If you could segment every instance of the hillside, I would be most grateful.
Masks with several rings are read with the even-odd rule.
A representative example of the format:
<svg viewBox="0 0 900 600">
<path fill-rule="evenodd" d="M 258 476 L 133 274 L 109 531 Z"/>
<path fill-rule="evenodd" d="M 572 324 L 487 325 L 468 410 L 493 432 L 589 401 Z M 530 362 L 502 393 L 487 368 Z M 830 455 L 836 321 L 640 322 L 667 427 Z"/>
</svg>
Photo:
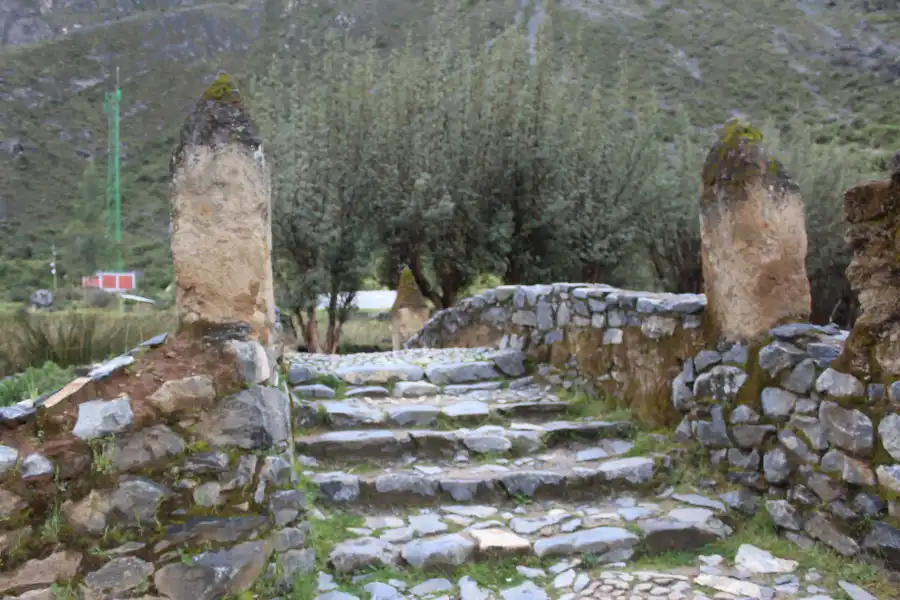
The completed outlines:
<svg viewBox="0 0 900 600">
<path fill-rule="evenodd" d="M 181 120 L 190 104 L 220 68 L 244 77 L 256 70 L 267 13 L 263 0 L 193 3 L 186 0 L 127 1 L 87 0 L 0 0 L 0 182 L 0 299 L 17 299 L 50 282 L 46 266 L 53 242 L 59 246 L 61 272 L 75 280 L 82 274 L 68 257 L 71 223 L 82 220 L 92 235 L 102 235 L 106 142 L 103 94 L 113 88 L 118 66 L 122 86 L 123 198 L 127 267 L 145 271 L 147 289 L 160 289 L 169 283 L 167 201 L 169 158 Z M 834 2 L 819 0 L 562 0 L 564 24 L 588 23 L 592 67 L 611 72 L 622 53 L 637 65 L 642 82 L 659 90 L 666 104 L 685 103 L 697 125 L 709 127 L 735 114 L 783 119 L 797 110 L 817 126 L 822 141 L 837 139 L 876 150 L 900 148 L 895 102 L 900 86 L 900 4 L 897 0 Z M 328 30 L 350 28 L 353 33 L 375 35 L 381 48 L 401 43 L 410 27 L 422 28 L 423 3 L 410 0 L 322 0 L 300 2 L 296 24 L 303 38 L 315 43 Z M 470 0 L 470 4 L 494 5 L 497 24 L 513 20 L 517 8 L 499 0 Z M 518 0 L 528 23 L 537 24 L 543 15 L 540 4 Z M 92 158 L 97 176 L 86 183 L 85 170 Z"/>
</svg>

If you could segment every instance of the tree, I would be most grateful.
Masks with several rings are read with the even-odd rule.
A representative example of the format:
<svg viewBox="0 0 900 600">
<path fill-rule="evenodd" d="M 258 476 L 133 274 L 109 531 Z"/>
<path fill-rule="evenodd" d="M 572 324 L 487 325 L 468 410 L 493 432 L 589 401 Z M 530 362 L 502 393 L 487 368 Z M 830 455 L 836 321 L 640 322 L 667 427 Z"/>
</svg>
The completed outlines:
<svg viewBox="0 0 900 600">
<path fill-rule="evenodd" d="M 491 192 L 499 179 L 503 138 L 495 134 L 499 122 L 493 116 L 486 88 L 497 73 L 481 49 L 468 39 L 470 31 L 463 29 L 443 12 L 436 17 L 436 26 L 421 52 L 409 44 L 393 54 L 376 93 L 379 100 L 377 186 L 374 209 L 379 213 L 379 237 L 392 261 L 408 265 L 422 294 L 439 309 L 454 305 L 460 292 L 482 272 L 502 269 L 503 247 L 507 240 L 502 208 L 491 202 Z"/>
<path fill-rule="evenodd" d="M 64 242 L 60 245 L 67 247 L 62 263 L 66 265 L 66 272 L 77 277 L 93 273 L 106 267 L 111 253 L 111 241 L 107 238 L 105 230 L 105 191 L 93 160 L 89 160 L 79 185 L 79 193 L 73 205 L 72 215 L 63 233 Z"/>
<path fill-rule="evenodd" d="M 638 248 L 648 259 L 657 282 L 666 291 L 681 293 L 703 293 L 703 279 L 699 225 L 699 204 L 698 195 L 701 169 L 705 155 L 705 150 L 711 142 L 712 135 L 697 135 L 683 112 L 679 109 L 657 132 L 658 151 L 655 155 L 658 165 L 641 195 L 632 202 L 632 215 Z"/>
<path fill-rule="evenodd" d="M 372 178 L 374 101 L 369 91 L 375 83 L 375 62 L 371 47 L 352 44 L 347 39 L 331 39 L 302 66 L 289 53 L 274 61 L 270 72 L 255 81 L 253 96 L 267 141 L 267 156 L 273 172 L 273 236 L 279 300 L 296 322 L 310 352 L 335 352 L 339 345 L 342 328 L 350 314 L 355 295 L 369 271 L 373 246 L 371 231 Z M 324 347 L 318 337 L 316 310 L 319 295 L 327 296 L 328 325 Z"/>
</svg>

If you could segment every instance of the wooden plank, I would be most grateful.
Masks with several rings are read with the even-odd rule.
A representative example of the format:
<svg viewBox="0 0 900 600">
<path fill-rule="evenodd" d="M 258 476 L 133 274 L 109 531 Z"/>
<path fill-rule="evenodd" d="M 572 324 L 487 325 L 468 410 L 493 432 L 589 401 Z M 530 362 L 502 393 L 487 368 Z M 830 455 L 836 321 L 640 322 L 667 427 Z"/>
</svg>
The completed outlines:
<svg viewBox="0 0 900 600">
<path fill-rule="evenodd" d="M 43 408 L 48 409 L 67 399 L 82 389 L 82 388 L 93 380 L 89 377 L 79 377 L 69 383 L 46 400 L 43 405 Z"/>
</svg>

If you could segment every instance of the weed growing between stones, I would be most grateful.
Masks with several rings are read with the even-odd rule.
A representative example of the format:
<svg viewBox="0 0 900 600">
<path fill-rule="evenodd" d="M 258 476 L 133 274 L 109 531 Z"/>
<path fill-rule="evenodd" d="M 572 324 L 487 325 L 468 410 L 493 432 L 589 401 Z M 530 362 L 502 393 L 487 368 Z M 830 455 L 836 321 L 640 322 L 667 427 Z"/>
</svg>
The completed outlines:
<svg viewBox="0 0 900 600">
<path fill-rule="evenodd" d="M 319 384 L 330 388 L 335 391 L 335 398 L 340 398 L 344 397 L 345 393 L 349 389 L 349 385 L 342 379 L 334 375 L 326 374 L 328 375 L 316 375 L 308 384 Z"/>
<path fill-rule="evenodd" d="M 629 451 L 623 454 L 623 457 L 635 457 L 655 453 L 664 453 L 671 450 L 674 444 L 668 432 L 654 432 L 638 431 L 632 440 L 633 445 Z"/>
<path fill-rule="evenodd" d="M 115 436 L 108 436 L 108 437 L 93 439 L 89 443 L 93 458 L 92 465 L 94 472 L 103 475 L 110 475 L 113 471 L 113 463 L 112 458 L 115 451 Z"/>
<path fill-rule="evenodd" d="M 682 447 L 684 454 L 680 460 L 674 461 L 672 466 L 666 473 L 666 483 L 677 490 L 689 488 L 716 479 L 716 472 L 709 461 L 709 457 L 703 448 L 691 445 Z"/>
<path fill-rule="evenodd" d="M 51 587 L 51 593 L 54 599 L 55 600 L 75 600 L 78 596 L 78 592 L 76 587 L 71 581 L 66 583 L 54 583 Z"/>
<path fill-rule="evenodd" d="M 575 391 L 559 390 L 557 394 L 561 400 L 568 402 L 567 415 L 571 418 L 594 418 L 601 417 L 607 420 L 615 421 L 632 419 L 632 415 L 629 409 L 618 406 L 614 399 L 604 394 L 593 397 L 582 390 Z"/>
<path fill-rule="evenodd" d="M 56 543 L 60 541 L 60 536 L 63 529 L 64 525 L 60 509 L 58 504 L 54 504 L 53 508 L 49 512 L 41 528 L 40 534 L 41 542 L 47 544 Z"/>
</svg>

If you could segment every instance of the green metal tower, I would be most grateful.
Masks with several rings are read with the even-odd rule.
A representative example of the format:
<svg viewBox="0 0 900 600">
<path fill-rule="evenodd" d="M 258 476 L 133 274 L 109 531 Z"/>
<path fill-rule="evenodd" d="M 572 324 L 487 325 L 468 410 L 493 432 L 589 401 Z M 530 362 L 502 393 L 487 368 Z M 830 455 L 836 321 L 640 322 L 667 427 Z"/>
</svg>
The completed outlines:
<svg viewBox="0 0 900 600">
<path fill-rule="evenodd" d="M 119 134 L 121 89 L 119 87 L 119 70 L 117 66 L 116 71 L 116 88 L 114 92 L 107 92 L 105 96 L 104 111 L 108 117 L 108 134 L 106 206 L 106 236 L 114 241 L 114 270 L 121 272 L 124 267 L 123 263 L 122 242 L 120 181 L 120 138 Z"/>
</svg>

